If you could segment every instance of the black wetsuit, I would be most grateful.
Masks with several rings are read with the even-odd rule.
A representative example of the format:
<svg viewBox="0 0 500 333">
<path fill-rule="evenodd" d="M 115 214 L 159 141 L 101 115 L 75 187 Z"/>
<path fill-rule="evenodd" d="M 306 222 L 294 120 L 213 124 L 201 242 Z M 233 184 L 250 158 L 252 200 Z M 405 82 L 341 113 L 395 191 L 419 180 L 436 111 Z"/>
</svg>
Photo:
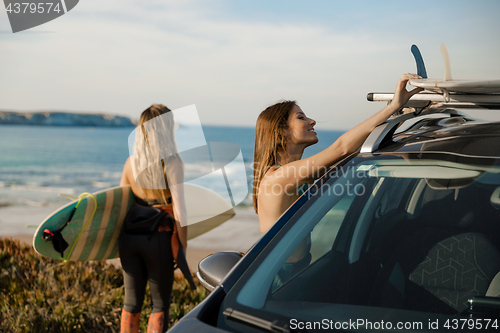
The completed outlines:
<svg viewBox="0 0 500 333">
<path fill-rule="evenodd" d="M 168 321 L 168 313 L 174 275 L 174 261 L 171 246 L 171 238 L 173 231 L 156 231 L 150 235 L 145 235 L 129 234 L 125 232 L 121 232 L 119 248 L 124 277 L 125 293 L 124 310 L 133 313 L 137 313 L 141 311 L 145 294 L 146 285 L 149 280 L 152 303 L 152 313 L 165 312 L 165 320 Z M 176 223 L 171 215 L 167 215 L 166 219 L 173 219 L 166 224 Z M 145 205 L 141 201 L 140 205 Z"/>
</svg>

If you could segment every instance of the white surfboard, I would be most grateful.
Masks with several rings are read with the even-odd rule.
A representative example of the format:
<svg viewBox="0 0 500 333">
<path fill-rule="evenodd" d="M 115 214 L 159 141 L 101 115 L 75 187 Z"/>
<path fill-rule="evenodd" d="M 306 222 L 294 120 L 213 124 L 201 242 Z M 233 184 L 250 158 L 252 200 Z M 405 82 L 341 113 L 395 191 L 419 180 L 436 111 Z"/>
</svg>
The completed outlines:
<svg viewBox="0 0 500 333">
<path fill-rule="evenodd" d="M 443 60 L 444 72 L 444 76 L 442 80 L 436 79 L 429 79 L 425 78 L 421 79 L 412 79 L 408 82 L 413 86 L 430 90 L 440 90 L 445 96 L 446 101 L 449 102 L 450 100 L 449 92 L 480 94 L 496 94 L 500 93 L 500 80 L 453 80 L 452 76 L 450 59 L 449 57 L 449 53 L 445 44 L 441 44 L 440 48 Z M 419 61 L 415 55 L 417 66 L 419 65 Z M 423 67 L 423 60 L 421 65 Z"/>
<path fill-rule="evenodd" d="M 440 90 L 445 89 L 450 92 L 468 93 L 479 94 L 491 94 L 500 93 L 500 80 L 473 80 L 469 81 L 461 80 L 454 80 L 448 81 L 432 79 L 411 79 L 409 82 L 411 85 L 429 90 L 433 90 L 438 89 Z"/>
<path fill-rule="evenodd" d="M 188 214 L 187 220 L 188 226 L 188 240 L 194 238 L 207 232 L 220 225 L 233 217 L 235 213 L 232 205 L 225 200 L 219 194 L 209 189 L 188 183 L 184 183 L 184 195 L 186 199 L 186 207 Z"/>
</svg>

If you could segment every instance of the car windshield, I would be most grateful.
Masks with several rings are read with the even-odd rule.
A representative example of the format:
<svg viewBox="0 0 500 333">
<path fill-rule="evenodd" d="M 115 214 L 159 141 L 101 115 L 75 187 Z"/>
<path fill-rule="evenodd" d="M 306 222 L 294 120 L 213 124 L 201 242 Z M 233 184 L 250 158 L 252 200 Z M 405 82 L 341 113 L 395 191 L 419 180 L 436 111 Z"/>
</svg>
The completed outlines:
<svg viewBox="0 0 500 333">
<path fill-rule="evenodd" d="M 500 160 L 428 153 L 358 157 L 350 161 L 313 193 L 305 203 L 275 236 L 230 291 L 224 305 L 263 317 L 275 318 L 277 314 L 287 320 L 293 318 L 302 321 L 327 319 L 338 323 L 360 318 L 375 320 L 395 318 L 419 318 L 426 329 L 429 316 L 467 315 L 468 299 L 477 296 L 500 296 L 500 268 Z"/>
</svg>

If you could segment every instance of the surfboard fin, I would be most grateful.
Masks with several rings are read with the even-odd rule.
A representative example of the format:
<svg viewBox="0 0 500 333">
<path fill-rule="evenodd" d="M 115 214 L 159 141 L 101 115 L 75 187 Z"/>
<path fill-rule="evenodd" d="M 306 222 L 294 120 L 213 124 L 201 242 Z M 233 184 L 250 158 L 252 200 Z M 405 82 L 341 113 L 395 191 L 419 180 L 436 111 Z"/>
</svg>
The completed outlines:
<svg viewBox="0 0 500 333">
<path fill-rule="evenodd" d="M 440 50 L 442 55 L 444 68 L 444 76 L 443 80 L 446 81 L 452 81 L 451 65 L 449 57 L 449 54 L 446 46 L 443 42 L 440 46 Z M 441 88 L 444 98 L 444 100 L 447 104 L 450 100 L 450 96 L 448 90 L 444 88 Z"/>
<path fill-rule="evenodd" d="M 426 68 L 424 63 L 423 58 L 418 47 L 414 44 L 411 47 L 411 51 L 415 59 L 416 64 L 417 68 L 417 74 L 421 77 L 425 79 L 427 78 Z"/>
<path fill-rule="evenodd" d="M 61 197 L 66 198 L 72 201 L 77 200 L 78 198 L 78 197 L 66 194 L 63 194 L 59 193 L 58 196 Z"/>
<path fill-rule="evenodd" d="M 451 81 L 452 79 L 451 65 L 448 51 L 446 46 L 443 42 L 440 46 L 440 50 L 442 55 L 444 68 L 444 81 Z"/>
</svg>

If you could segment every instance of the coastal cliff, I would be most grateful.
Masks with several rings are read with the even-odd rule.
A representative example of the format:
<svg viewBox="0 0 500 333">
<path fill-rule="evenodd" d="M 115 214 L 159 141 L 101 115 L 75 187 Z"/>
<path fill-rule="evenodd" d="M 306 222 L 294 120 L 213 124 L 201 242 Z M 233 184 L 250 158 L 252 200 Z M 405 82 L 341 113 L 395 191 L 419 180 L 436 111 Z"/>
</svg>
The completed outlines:
<svg viewBox="0 0 500 333">
<path fill-rule="evenodd" d="M 4 124 L 13 125 L 63 126 L 78 126 L 101 127 L 131 127 L 135 126 L 134 121 L 127 117 L 105 114 L 84 114 L 61 112 L 16 112 L 0 111 L 0 125 Z"/>
</svg>

